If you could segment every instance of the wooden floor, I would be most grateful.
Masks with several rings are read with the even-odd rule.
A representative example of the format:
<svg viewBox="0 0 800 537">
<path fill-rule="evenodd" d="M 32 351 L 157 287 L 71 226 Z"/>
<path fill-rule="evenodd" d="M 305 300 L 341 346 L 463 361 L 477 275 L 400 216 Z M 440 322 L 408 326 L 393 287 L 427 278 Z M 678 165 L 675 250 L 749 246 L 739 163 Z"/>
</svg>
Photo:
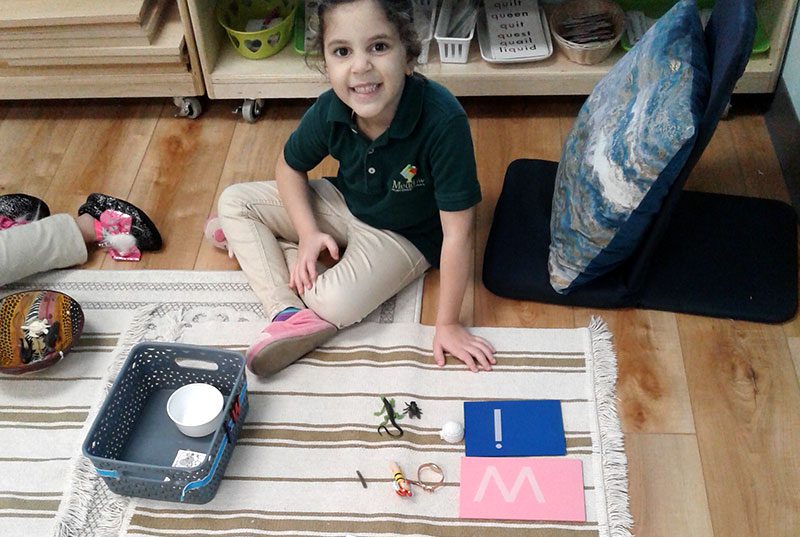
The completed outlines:
<svg viewBox="0 0 800 537">
<path fill-rule="evenodd" d="M 474 326 L 565 327 L 586 326 L 591 316 L 600 314 L 612 328 L 619 357 L 619 407 L 626 436 L 632 510 L 638 537 L 689 536 L 796 537 L 800 532 L 800 320 L 774 326 L 637 310 L 599 311 L 508 300 L 491 295 L 480 283 L 483 248 L 506 165 L 515 158 L 530 157 L 558 160 L 561 146 L 581 103 L 573 99 L 483 98 L 464 100 L 471 121 L 484 199 L 479 211 L 473 288 L 468 293 L 462 317 Z M 96 251 L 85 267 L 119 270 L 151 268 L 174 269 L 237 269 L 235 262 L 202 241 L 202 228 L 221 191 L 230 183 L 272 178 L 276 156 L 309 102 L 301 101 L 270 102 L 260 123 L 248 124 L 231 114 L 232 102 L 214 102 L 199 120 L 173 119 L 174 108 L 168 100 L 31 103 L 0 102 L 0 193 L 23 191 L 46 199 L 53 211 L 74 213 L 87 194 L 96 191 L 126 198 L 147 211 L 159 225 L 167 245 L 162 252 L 146 255 L 141 263 L 116 263 Z M 689 188 L 789 200 L 762 116 L 735 109 L 732 119 L 722 122 L 689 183 Z M 430 324 L 435 318 L 437 275 L 434 271 L 426 280 L 423 321 Z M 336 165 L 327 160 L 312 176 L 333 175 Z"/>
</svg>

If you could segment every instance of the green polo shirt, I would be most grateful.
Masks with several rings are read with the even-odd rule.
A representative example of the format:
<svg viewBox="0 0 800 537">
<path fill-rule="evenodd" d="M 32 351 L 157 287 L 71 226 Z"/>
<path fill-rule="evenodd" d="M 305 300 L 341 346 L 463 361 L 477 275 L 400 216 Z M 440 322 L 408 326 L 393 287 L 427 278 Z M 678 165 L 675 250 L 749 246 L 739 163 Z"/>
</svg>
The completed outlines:
<svg viewBox="0 0 800 537">
<path fill-rule="evenodd" d="M 395 231 L 410 240 L 433 266 L 438 267 L 443 237 L 439 211 L 461 211 L 476 205 L 481 199 L 471 136 L 466 114 L 456 98 L 443 86 L 418 74 L 407 77 L 396 115 L 387 131 L 373 141 L 359 133 L 350 109 L 330 90 L 321 95 L 303 117 L 299 126 L 286 143 L 284 154 L 287 164 L 295 170 L 306 172 L 314 168 L 329 154 L 339 162 L 338 176 L 331 181 L 342 193 L 351 212 L 358 218 L 373 227 Z"/>
</svg>

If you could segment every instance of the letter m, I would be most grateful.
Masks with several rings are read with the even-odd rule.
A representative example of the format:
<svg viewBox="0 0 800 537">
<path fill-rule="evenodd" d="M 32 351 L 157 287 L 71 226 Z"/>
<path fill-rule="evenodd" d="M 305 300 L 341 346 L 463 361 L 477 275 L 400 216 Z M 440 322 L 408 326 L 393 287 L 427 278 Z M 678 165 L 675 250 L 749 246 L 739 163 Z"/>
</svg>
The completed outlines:
<svg viewBox="0 0 800 537">
<path fill-rule="evenodd" d="M 506 503 L 511 503 L 515 502 L 522 487 L 525 481 L 527 481 L 533 492 L 538 503 L 545 503 L 545 499 L 531 467 L 524 467 L 517 476 L 511 490 L 508 489 L 499 472 L 495 466 L 488 466 L 474 498 L 474 502 L 482 502 L 490 481 L 494 481 L 495 484 Z"/>
</svg>

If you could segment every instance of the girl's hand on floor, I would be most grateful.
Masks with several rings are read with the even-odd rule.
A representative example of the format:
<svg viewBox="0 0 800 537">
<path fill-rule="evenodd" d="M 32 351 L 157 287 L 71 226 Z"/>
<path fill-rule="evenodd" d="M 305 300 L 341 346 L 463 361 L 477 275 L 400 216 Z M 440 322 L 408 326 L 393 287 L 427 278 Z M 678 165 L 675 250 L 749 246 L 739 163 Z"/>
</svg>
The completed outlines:
<svg viewBox="0 0 800 537">
<path fill-rule="evenodd" d="M 289 287 L 295 290 L 298 294 L 302 295 L 305 291 L 311 289 L 318 275 L 316 268 L 316 263 L 319 256 L 322 251 L 327 250 L 334 260 L 339 260 L 339 251 L 338 246 L 335 241 L 330 235 L 320 232 L 304 237 L 299 241 L 298 250 L 297 261 L 291 272 L 290 276 Z"/>
<path fill-rule="evenodd" d="M 480 369 L 490 371 L 492 365 L 497 364 L 494 356 L 495 350 L 491 343 L 482 337 L 473 335 L 464 327 L 460 324 L 449 324 L 445 325 L 437 325 L 433 342 L 434 359 L 441 368 L 445 365 L 445 353 L 451 354 L 466 364 L 471 371 L 476 372 Z"/>
</svg>

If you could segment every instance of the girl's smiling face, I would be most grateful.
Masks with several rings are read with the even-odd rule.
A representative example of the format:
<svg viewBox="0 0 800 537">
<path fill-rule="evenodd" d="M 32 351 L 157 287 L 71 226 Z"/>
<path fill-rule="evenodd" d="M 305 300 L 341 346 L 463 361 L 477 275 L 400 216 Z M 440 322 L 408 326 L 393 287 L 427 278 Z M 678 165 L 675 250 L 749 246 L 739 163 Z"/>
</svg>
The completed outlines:
<svg viewBox="0 0 800 537">
<path fill-rule="evenodd" d="M 388 128 L 396 112 L 403 91 L 406 75 L 411 74 L 412 69 L 407 60 L 406 50 L 395 27 L 389 22 L 381 8 L 372 0 L 358 0 L 337 6 L 325 14 L 324 57 L 326 71 L 335 94 L 354 111 L 358 125 L 369 135 L 375 138 Z"/>
</svg>

